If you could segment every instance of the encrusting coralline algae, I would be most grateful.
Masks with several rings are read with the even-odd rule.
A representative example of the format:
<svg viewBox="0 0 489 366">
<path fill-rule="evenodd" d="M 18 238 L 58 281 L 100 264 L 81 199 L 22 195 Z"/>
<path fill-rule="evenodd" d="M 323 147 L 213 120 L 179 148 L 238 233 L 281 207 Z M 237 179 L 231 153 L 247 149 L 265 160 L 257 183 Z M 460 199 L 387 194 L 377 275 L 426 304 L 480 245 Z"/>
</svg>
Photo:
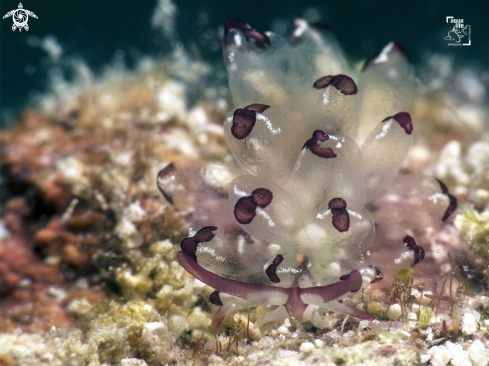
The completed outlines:
<svg viewBox="0 0 489 366">
<path fill-rule="evenodd" d="M 471 108 L 471 125 L 482 141 L 475 142 L 460 125 L 445 126 L 446 106 L 420 89 L 400 44 L 391 43 L 362 67 L 350 69 L 330 34 L 296 18 L 287 37 L 258 32 L 241 22 L 228 22 L 224 50 L 236 111 L 226 118 L 227 104 L 214 89 L 202 94 L 210 95 L 191 107 L 184 96 L 210 67 L 187 59 L 188 73 L 171 61 L 143 63 L 136 72 L 115 71 L 69 84 L 46 96 L 41 109 L 25 113 L 18 128 L 1 132 L 2 170 L 9 181 L 22 183 L 3 207 L 0 249 L 0 280 L 10 279 L 0 301 L 0 361 L 9 365 L 82 365 L 241 364 L 245 365 L 376 364 L 486 365 L 488 297 L 470 292 L 487 284 L 487 243 L 488 139 L 484 105 L 473 101 L 456 107 L 465 113 Z M 316 327 L 288 315 L 286 307 L 266 308 L 263 298 L 245 303 L 196 281 L 177 261 L 178 245 L 186 235 L 184 264 L 198 277 L 204 269 L 239 282 L 235 290 L 250 293 L 250 283 L 290 291 L 297 281 L 303 289 L 310 285 L 316 296 L 300 298 L 304 303 L 325 306 L 311 311 Z M 339 295 L 319 287 L 334 283 L 346 294 L 345 284 L 353 283 L 359 270 L 362 288 L 339 301 L 320 298 L 323 293 Z M 160 186 L 173 205 L 160 196 L 154 181 L 158 172 L 173 161 L 175 170 L 167 168 L 162 180 L 174 177 L 189 191 L 182 195 L 178 184 Z M 231 311 L 217 331 L 210 326 L 216 307 L 207 300 L 224 304 L 220 315 Z M 450 215 L 448 191 L 460 200 L 460 208 Z M 376 177 L 391 194 L 376 193 Z M 343 315 L 344 311 L 375 321 L 362 321 Z M 304 63 L 301 54 L 325 61 Z M 381 71 L 387 69 L 394 80 L 385 80 Z M 223 279 L 212 277 L 217 290 Z M 44 223 L 39 218 L 39 212 L 48 212 Z M 251 239 L 260 250 L 248 247 Z M 437 176 L 448 189 L 429 176 Z M 279 289 L 281 303 L 288 301 Z M 228 155 L 225 140 L 235 157 Z"/>
</svg>

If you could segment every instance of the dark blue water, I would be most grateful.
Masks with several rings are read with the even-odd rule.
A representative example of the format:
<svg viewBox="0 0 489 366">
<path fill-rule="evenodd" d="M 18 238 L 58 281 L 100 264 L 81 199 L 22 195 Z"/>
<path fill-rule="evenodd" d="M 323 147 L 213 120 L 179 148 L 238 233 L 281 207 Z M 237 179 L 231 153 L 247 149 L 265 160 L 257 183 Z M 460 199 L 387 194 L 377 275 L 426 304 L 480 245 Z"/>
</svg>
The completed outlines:
<svg viewBox="0 0 489 366">
<path fill-rule="evenodd" d="M 172 42 L 178 41 L 208 62 L 219 62 L 219 50 L 210 43 L 202 42 L 203 32 L 207 29 L 214 30 L 230 18 L 240 18 L 262 32 L 285 23 L 276 20 L 289 20 L 295 16 L 303 16 L 306 9 L 313 8 L 318 10 L 322 22 L 328 24 L 337 36 L 347 54 L 354 59 L 366 58 L 393 39 L 401 41 L 409 51 L 414 62 L 419 62 L 426 51 L 439 52 L 452 55 L 458 65 L 476 66 L 489 72 L 489 1 L 370 1 L 177 1 L 176 38 L 169 40 L 150 27 L 150 20 L 157 3 L 153 1 L 73 1 L 27 0 L 22 2 L 25 8 L 35 13 L 39 19 L 29 18 L 29 31 L 12 31 L 12 18 L 0 19 L 0 124 L 4 125 L 15 117 L 23 107 L 28 106 L 35 94 L 46 90 L 48 77 L 46 72 L 48 65 L 45 53 L 38 48 L 29 46 L 33 36 L 41 38 L 50 35 L 54 35 L 67 55 L 81 58 L 96 72 L 101 72 L 104 66 L 113 62 L 117 51 L 123 51 L 125 64 L 130 68 L 141 55 L 163 56 L 171 47 Z M 471 25 L 472 46 L 462 47 L 448 47 L 444 38 L 452 26 L 446 23 L 446 15 L 464 19 L 465 25 Z M 2 16 L 9 11 L 17 8 L 19 1 L 1 0 L 0 12 Z M 309 10 L 309 16 L 317 16 Z"/>
</svg>

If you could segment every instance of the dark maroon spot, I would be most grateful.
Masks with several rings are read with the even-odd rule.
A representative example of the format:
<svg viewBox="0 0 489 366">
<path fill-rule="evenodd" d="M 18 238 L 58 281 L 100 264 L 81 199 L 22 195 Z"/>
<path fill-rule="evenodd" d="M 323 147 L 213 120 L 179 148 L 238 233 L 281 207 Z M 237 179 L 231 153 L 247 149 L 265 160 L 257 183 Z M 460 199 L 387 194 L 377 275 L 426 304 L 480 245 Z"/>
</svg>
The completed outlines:
<svg viewBox="0 0 489 366">
<path fill-rule="evenodd" d="M 313 154 L 318 156 L 322 158 L 334 158 L 337 156 L 334 152 L 332 148 L 328 147 L 322 147 L 318 142 L 323 142 L 329 140 L 329 136 L 320 130 L 316 130 L 313 134 L 311 139 L 310 139 L 304 144 L 303 149 L 308 148 Z"/>
<path fill-rule="evenodd" d="M 277 268 L 283 260 L 284 259 L 283 255 L 279 254 L 278 254 L 273 261 L 267 268 L 265 272 L 271 282 L 275 283 L 279 283 L 281 281 L 280 280 L 276 273 L 277 269 Z"/>
<path fill-rule="evenodd" d="M 241 197 L 237 202 L 235 206 L 234 213 L 236 219 L 239 223 L 244 224 L 249 224 L 253 219 L 256 215 L 256 210 L 257 206 L 263 208 L 267 207 L 272 201 L 273 195 L 271 191 L 265 188 L 258 188 L 253 191 L 251 196 Z"/>
<path fill-rule="evenodd" d="M 332 85 L 340 92 L 345 95 L 353 95 L 357 94 L 358 90 L 356 85 L 354 81 L 349 77 L 345 75 L 340 74 L 335 76 L 330 75 L 328 76 L 324 76 L 320 78 L 313 84 L 313 88 L 318 89 L 323 89 L 330 85 Z"/>
<path fill-rule="evenodd" d="M 332 215 L 332 223 L 335 228 L 340 232 L 344 232 L 348 231 L 350 223 L 349 215 L 346 207 L 347 205 L 345 200 L 341 198 L 334 198 L 328 202 L 328 207 L 330 208 Z"/>
<path fill-rule="evenodd" d="M 249 224 L 253 219 L 256 215 L 255 209 L 256 211 L 257 204 L 252 196 L 247 196 L 245 197 L 241 197 L 237 202 L 234 209 L 234 215 L 237 221 L 241 224 Z"/>
<path fill-rule="evenodd" d="M 448 193 L 447 194 L 448 196 L 450 201 L 449 205 L 445 212 L 443 217 L 442 220 L 443 221 L 447 220 L 450 215 L 456 210 L 458 205 L 456 197 Z"/>
<path fill-rule="evenodd" d="M 166 176 L 175 172 L 176 170 L 174 163 L 171 163 L 168 165 L 158 173 L 158 177 L 160 178 L 164 178 Z"/>
<path fill-rule="evenodd" d="M 435 178 L 439 184 L 442 191 L 442 193 L 448 194 L 448 189 L 446 185 L 440 180 L 436 178 Z"/>
<path fill-rule="evenodd" d="M 400 112 L 393 116 L 388 117 L 383 120 L 382 122 L 386 122 L 392 118 L 397 122 L 398 122 L 400 126 L 404 129 L 406 134 L 410 135 L 412 133 L 413 129 L 413 128 L 410 115 L 406 112 Z"/>
<path fill-rule="evenodd" d="M 173 198 L 162 189 L 158 183 L 159 179 L 163 179 L 167 176 L 172 174 L 176 172 L 176 169 L 174 163 L 171 163 L 168 165 L 157 174 L 157 185 L 160 191 L 167 201 L 173 205 L 174 203 Z"/>
<path fill-rule="evenodd" d="M 252 196 L 254 200 L 259 207 L 264 208 L 268 206 L 272 201 L 273 197 L 273 195 L 271 191 L 265 188 L 257 188 L 252 192 Z"/>
<path fill-rule="evenodd" d="M 247 24 L 240 20 L 234 19 L 226 21 L 224 29 L 225 29 L 225 35 L 229 33 L 232 29 L 236 29 L 242 32 L 248 42 L 251 38 L 255 39 L 256 46 L 262 49 L 265 49 L 265 45 L 270 45 L 270 38 L 266 34 L 259 32 L 252 28 Z"/>
<path fill-rule="evenodd" d="M 325 134 L 323 131 L 319 130 L 315 130 L 312 136 L 312 138 L 316 140 L 317 141 L 323 142 L 329 140 L 329 135 Z"/>
<path fill-rule="evenodd" d="M 255 124 L 256 120 L 256 112 L 252 110 L 242 109 L 236 109 L 233 115 L 233 124 L 231 128 L 231 132 L 233 136 L 237 139 L 241 140 L 247 137 L 251 132 Z"/>
<path fill-rule="evenodd" d="M 247 106 L 243 109 L 248 110 L 249 110 L 257 112 L 262 113 L 266 110 L 270 108 L 270 106 L 269 105 L 254 103 L 256 104 L 251 104 Z"/>
<path fill-rule="evenodd" d="M 383 274 L 376 266 L 370 265 L 369 267 L 375 270 L 375 274 L 374 278 L 371 282 L 372 284 L 375 283 L 380 282 L 383 278 Z"/>
<path fill-rule="evenodd" d="M 406 236 L 402 239 L 404 243 L 409 249 L 414 251 L 414 261 L 411 266 L 412 267 L 413 267 L 418 263 L 424 259 L 425 255 L 425 251 L 421 246 L 417 245 L 416 241 L 410 236 Z"/>
<path fill-rule="evenodd" d="M 213 291 L 209 297 L 210 302 L 215 305 L 219 306 L 223 306 L 223 304 L 220 298 L 219 293 L 221 291 L 215 290 L 214 293 Z"/>
<path fill-rule="evenodd" d="M 348 279 L 350 274 L 345 274 L 347 275 L 342 275 L 339 279 L 342 281 L 344 281 Z"/>
<path fill-rule="evenodd" d="M 332 208 L 336 209 L 345 209 L 347 206 L 347 204 L 345 200 L 341 198 L 333 198 L 328 204 L 328 206 L 331 210 Z"/>
<path fill-rule="evenodd" d="M 196 255 L 197 247 L 199 242 L 194 238 L 196 237 L 190 237 L 188 238 L 184 238 L 181 242 L 180 246 L 181 246 L 182 251 L 190 256 L 195 260 L 197 260 Z"/>
<path fill-rule="evenodd" d="M 211 240 L 215 237 L 215 234 L 212 232 L 218 229 L 214 226 L 208 226 L 201 229 L 197 232 L 195 236 L 196 240 L 200 243 L 203 242 L 207 242 Z"/>
<path fill-rule="evenodd" d="M 443 221 L 447 220 L 450 215 L 456 210 L 458 205 L 456 197 L 448 193 L 448 189 L 446 185 L 440 180 L 436 178 L 435 178 L 438 182 L 442 191 L 442 193 L 446 194 L 449 198 L 449 205 L 446 210 L 443 216 L 442 221 Z"/>
<path fill-rule="evenodd" d="M 333 78 L 333 76 L 324 76 L 320 78 L 313 84 L 313 88 L 318 89 L 318 90 L 323 89 L 330 85 L 331 81 Z"/>
<path fill-rule="evenodd" d="M 199 243 L 203 242 L 207 242 L 213 239 L 215 234 L 211 232 L 217 230 L 217 227 L 212 226 L 208 226 L 201 229 L 197 232 L 195 236 L 186 238 L 182 240 L 180 245 L 183 252 L 191 256 L 195 260 L 197 260 L 196 255 L 197 248 Z"/>
<path fill-rule="evenodd" d="M 356 85 L 354 81 L 350 77 L 343 75 L 336 75 L 331 82 L 332 85 L 343 94 L 346 95 L 353 95 L 357 94 L 358 90 Z"/>
<path fill-rule="evenodd" d="M 384 51 L 388 46 L 389 48 L 388 53 L 389 55 L 392 51 L 396 50 L 402 54 L 406 60 L 410 63 L 412 63 L 411 59 L 407 51 L 404 46 L 400 43 L 396 41 L 391 41 L 384 47 Z M 381 53 L 376 53 L 367 59 L 364 64 L 361 71 L 364 72 L 368 70 L 380 62 L 378 58 Z"/>
</svg>

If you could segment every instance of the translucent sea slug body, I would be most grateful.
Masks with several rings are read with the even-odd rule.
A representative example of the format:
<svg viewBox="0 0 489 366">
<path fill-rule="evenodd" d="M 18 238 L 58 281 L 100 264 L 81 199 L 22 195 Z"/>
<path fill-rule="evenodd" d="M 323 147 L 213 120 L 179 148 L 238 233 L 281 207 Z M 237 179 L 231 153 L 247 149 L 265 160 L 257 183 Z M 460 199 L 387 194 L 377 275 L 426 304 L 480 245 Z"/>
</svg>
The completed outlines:
<svg viewBox="0 0 489 366">
<path fill-rule="evenodd" d="M 188 213 L 191 235 L 182 241 L 178 261 L 192 276 L 217 290 L 210 297 L 211 302 L 220 307 L 213 324 L 217 327 L 227 313 L 239 305 L 277 305 L 276 310 L 265 315 L 263 323 L 291 316 L 321 325 L 320 311 L 329 310 L 350 314 L 362 319 L 372 319 L 367 313 L 338 301 L 346 293 L 359 291 L 364 281 L 378 282 L 386 272 L 416 265 L 423 260 L 426 251 L 413 239 L 414 233 L 445 220 L 456 209 L 456 201 L 443 184 L 430 176 L 400 176 L 398 172 L 412 141 L 413 127 L 408 113 L 414 89 L 410 63 L 404 49 L 396 42 L 389 43 L 380 54 L 368 60 L 359 74 L 351 71 L 334 39 L 328 32 L 311 26 L 301 19 L 295 19 L 286 38 L 270 33 L 261 33 L 236 19 L 226 23 L 223 47 L 224 61 L 229 73 L 229 84 L 237 109 L 224 123 L 225 138 L 240 168 L 214 164 L 169 165 L 158 174 L 158 186 L 168 201 Z"/>
</svg>

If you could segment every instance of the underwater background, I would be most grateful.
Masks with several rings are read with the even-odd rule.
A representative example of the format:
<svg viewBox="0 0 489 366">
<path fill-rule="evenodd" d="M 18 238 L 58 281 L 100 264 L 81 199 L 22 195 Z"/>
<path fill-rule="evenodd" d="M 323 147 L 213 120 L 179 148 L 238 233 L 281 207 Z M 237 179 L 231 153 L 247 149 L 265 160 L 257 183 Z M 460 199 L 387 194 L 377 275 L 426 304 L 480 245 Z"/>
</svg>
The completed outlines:
<svg viewBox="0 0 489 366">
<path fill-rule="evenodd" d="M 489 2 L 484 0 L 467 2 L 457 1 L 215 1 L 176 1 L 175 15 L 170 17 L 174 23 L 163 24 L 161 29 L 151 24 L 150 20 L 157 1 L 66 1 L 44 0 L 23 2 L 24 8 L 34 12 L 39 19 L 29 18 L 30 31 L 11 31 L 12 18 L 2 19 L 0 37 L 0 127 L 12 122 L 22 107 L 34 102 L 33 97 L 46 90 L 48 76 L 46 54 L 39 46 L 39 40 L 48 35 L 54 36 L 63 50 L 63 55 L 83 59 L 93 71 L 101 73 L 108 65 L 121 63 L 130 68 L 143 56 L 164 56 L 178 43 L 189 49 L 195 57 L 212 64 L 219 63 L 220 55 L 219 43 L 222 36 L 222 27 L 226 20 L 234 18 L 245 20 L 258 30 L 284 31 L 289 21 L 297 16 L 327 24 L 335 34 L 348 57 L 355 59 L 366 59 L 391 40 L 398 40 L 406 47 L 415 65 L 428 53 L 443 53 L 454 58 L 455 64 L 489 70 Z M 452 26 L 446 23 L 446 16 L 462 19 L 472 30 L 472 45 L 464 47 L 448 47 L 444 38 Z M 18 0 L 1 0 L 0 9 L 2 15 L 18 7 Z"/>
</svg>

